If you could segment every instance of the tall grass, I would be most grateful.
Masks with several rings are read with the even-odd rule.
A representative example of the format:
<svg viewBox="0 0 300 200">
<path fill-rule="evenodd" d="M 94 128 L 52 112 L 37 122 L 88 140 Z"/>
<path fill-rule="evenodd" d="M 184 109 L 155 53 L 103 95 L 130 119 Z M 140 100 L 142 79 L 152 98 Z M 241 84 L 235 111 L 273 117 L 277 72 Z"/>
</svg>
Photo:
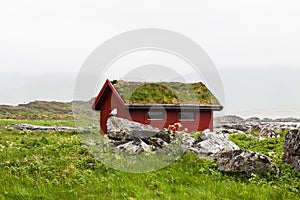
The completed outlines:
<svg viewBox="0 0 300 200">
<path fill-rule="evenodd" d="M 0 199 L 125 199 L 248 199 L 299 199 L 299 173 L 287 166 L 282 165 L 282 174 L 264 178 L 254 176 L 249 179 L 239 177 L 219 172 L 214 161 L 199 159 L 196 155 L 189 153 L 185 154 L 172 164 L 160 170 L 148 173 L 126 173 L 109 168 L 93 157 L 82 144 L 76 132 L 38 131 L 22 131 L 0 128 Z M 235 138 L 235 142 L 243 144 L 242 138 Z"/>
</svg>

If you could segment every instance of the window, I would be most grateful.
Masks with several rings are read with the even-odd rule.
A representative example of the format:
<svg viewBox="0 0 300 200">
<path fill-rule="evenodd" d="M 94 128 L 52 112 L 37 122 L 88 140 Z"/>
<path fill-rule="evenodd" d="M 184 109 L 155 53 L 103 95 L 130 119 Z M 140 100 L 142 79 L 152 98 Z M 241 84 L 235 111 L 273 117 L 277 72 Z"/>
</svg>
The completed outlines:
<svg viewBox="0 0 300 200">
<path fill-rule="evenodd" d="M 195 120 L 195 113 L 193 112 L 180 112 L 179 115 L 179 120 L 187 120 L 191 121 Z"/>
<path fill-rule="evenodd" d="M 161 111 L 149 111 L 148 114 L 148 120 L 163 120 L 164 116 L 163 112 Z"/>
</svg>

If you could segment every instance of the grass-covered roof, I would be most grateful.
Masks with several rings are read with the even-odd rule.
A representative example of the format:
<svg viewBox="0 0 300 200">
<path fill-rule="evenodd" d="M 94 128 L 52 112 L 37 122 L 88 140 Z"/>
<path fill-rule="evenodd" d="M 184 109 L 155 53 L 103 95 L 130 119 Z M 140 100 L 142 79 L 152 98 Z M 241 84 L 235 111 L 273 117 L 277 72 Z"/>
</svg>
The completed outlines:
<svg viewBox="0 0 300 200">
<path fill-rule="evenodd" d="M 166 82 L 131 82 L 120 80 L 118 81 L 111 81 L 115 88 L 126 103 L 131 104 L 170 104 L 177 105 L 182 104 L 207 105 L 220 105 L 219 101 L 216 98 L 203 83 L 199 82 L 195 83 Z"/>
</svg>

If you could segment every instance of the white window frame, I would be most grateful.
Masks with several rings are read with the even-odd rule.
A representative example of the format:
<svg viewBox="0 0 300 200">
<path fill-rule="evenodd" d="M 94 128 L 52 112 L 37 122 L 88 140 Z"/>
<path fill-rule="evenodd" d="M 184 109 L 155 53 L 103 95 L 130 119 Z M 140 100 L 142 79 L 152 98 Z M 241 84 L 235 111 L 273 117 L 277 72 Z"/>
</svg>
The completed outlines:
<svg viewBox="0 0 300 200">
<path fill-rule="evenodd" d="M 148 111 L 147 114 L 147 119 L 150 120 L 164 120 L 164 112 L 162 111 Z M 163 118 L 155 118 L 151 119 L 150 117 L 150 113 L 160 113 L 162 117 Z"/>
<path fill-rule="evenodd" d="M 181 111 L 183 112 L 179 112 L 179 116 L 178 117 L 180 121 L 195 121 L 195 112 L 193 111 Z M 193 114 L 193 118 L 191 119 L 182 119 L 181 117 L 181 113 L 192 113 Z"/>
</svg>

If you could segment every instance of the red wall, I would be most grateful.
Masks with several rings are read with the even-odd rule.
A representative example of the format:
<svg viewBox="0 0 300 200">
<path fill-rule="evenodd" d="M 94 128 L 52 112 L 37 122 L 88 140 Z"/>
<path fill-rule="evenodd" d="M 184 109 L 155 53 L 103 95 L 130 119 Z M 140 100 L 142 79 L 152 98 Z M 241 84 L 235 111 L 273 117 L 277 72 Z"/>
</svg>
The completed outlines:
<svg viewBox="0 0 300 200">
<path fill-rule="evenodd" d="M 108 100 L 102 102 L 100 106 L 100 121 L 101 133 L 107 133 L 107 129 L 106 124 L 108 118 L 110 114 L 111 106 L 112 108 L 111 102 L 111 98 L 112 94 L 111 90 L 107 89 L 106 89 L 103 95 L 103 98 Z"/>
<path fill-rule="evenodd" d="M 200 114 L 199 119 L 200 122 L 198 126 L 198 130 L 202 130 L 209 129 L 212 131 L 213 131 L 213 111 L 209 110 L 200 110 L 202 111 L 198 114 Z"/>
<path fill-rule="evenodd" d="M 144 124 L 148 124 L 152 126 L 157 127 L 161 129 L 163 128 L 167 128 L 170 123 L 168 123 L 166 119 L 160 120 L 148 120 L 148 110 L 146 109 L 142 109 L 144 110 L 130 110 L 130 118 L 134 121 L 139 122 Z M 164 117 L 166 118 L 166 113 L 164 113 Z"/>
<path fill-rule="evenodd" d="M 213 130 L 213 112 L 209 110 L 208 111 L 204 110 L 199 111 L 195 110 L 195 120 L 193 121 L 183 121 L 185 120 L 180 121 L 179 118 L 179 114 L 180 110 L 167 110 L 167 115 L 165 112 L 165 118 L 162 120 L 148 120 L 148 110 L 144 109 L 146 110 L 131 110 L 130 112 L 130 116 L 131 120 L 146 124 L 149 124 L 156 127 L 160 128 L 160 129 L 164 128 L 168 128 L 168 126 L 176 123 L 179 122 L 182 124 L 183 128 L 187 128 L 189 132 L 194 131 L 196 131 L 208 129 Z"/>
<path fill-rule="evenodd" d="M 113 93 L 108 87 L 103 94 L 102 98 L 106 99 L 105 100 L 104 102 L 103 100 L 100 106 L 100 121 L 101 133 L 107 133 L 107 125 L 106 127 L 107 119 L 109 118 L 111 110 L 115 108 L 117 108 L 118 112 L 118 116 L 121 117 L 126 118 L 127 114 L 126 110 L 124 108 L 121 103 L 117 100 L 117 98 L 114 93 Z"/>
<path fill-rule="evenodd" d="M 118 108 L 118 114 L 117 116 L 141 123 L 146 124 L 148 124 L 152 126 L 157 127 L 160 129 L 164 128 L 168 128 L 168 126 L 177 123 L 175 122 L 179 122 L 182 124 L 183 128 L 187 128 L 188 132 L 208 129 L 213 130 L 213 128 L 212 111 L 195 111 L 195 120 L 193 121 L 179 121 L 178 117 L 180 112 L 176 111 L 171 111 L 173 110 L 167 111 L 169 115 L 165 115 L 167 118 L 163 120 L 148 120 L 147 117 L 147 110 L 131 110 L 127 116 L 127 111 L 123 111 L 122 107 L 121 106 L 119 110 Z M 100 123 L 101 123 L 102 133 L 107 133 L 106 123 L 110 113 L 111 109 L 108 110 L 110 111 L 102 111 Z M 118 107 L 114 107 L 112 108 L 116 108 Z"/>
</svg>

